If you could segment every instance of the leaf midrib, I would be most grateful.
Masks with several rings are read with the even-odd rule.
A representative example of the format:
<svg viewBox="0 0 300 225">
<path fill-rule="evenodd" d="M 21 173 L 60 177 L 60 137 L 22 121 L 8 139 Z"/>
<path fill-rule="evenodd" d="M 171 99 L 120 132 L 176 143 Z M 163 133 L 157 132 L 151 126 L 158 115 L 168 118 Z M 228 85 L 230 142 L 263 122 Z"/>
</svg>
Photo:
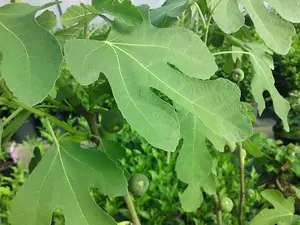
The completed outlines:
<svg viewBox="0 0 300 225">
<path fill-rule="evenodd" d="M 197 105 L 193 102 L 195 101 L 191 101 L 183 95 L 171 87 L 163 81 L 158 77 L 151 71 L 146 67 L 137 59 L 133 56 L 124 50 L 116 46 L 115 47 L 113 43 L 111 43 L 111 45 L 118 49 L 127 55 L 135 61 L 143 68 L 153 76 L 160 82 L 166 86 L 168 88 L 183 98 L 187 101 L 194 106 L 198 107 L 211 114 L 216 117 L 220 118 L 227 123 L 229 122 L 224 119 L 225 118 L 219 117 L 218 116 L 218 115 L 199 105 Z M 231 125 L 233 125 L 237 128 L 239 129 L 237 130 L 243 130 L 234 124 Z"/>
</svg>

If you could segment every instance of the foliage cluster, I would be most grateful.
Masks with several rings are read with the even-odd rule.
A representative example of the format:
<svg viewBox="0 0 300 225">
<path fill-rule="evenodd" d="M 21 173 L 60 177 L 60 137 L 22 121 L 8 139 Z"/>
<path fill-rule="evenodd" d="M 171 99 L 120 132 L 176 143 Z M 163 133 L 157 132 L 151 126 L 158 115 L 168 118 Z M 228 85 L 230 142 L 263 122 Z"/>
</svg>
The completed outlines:
<svg viewBox="0 0 300 225">
<path fill-rule="evenodd" d="M 136 200 L 141 218 L 145 220 L 161 219 L 160 223 L 174 223 L 181 215 L 185 215 L 184 222 L 211 223 L 200 219 L 197 213 L 210 211 L 205 219 L 222 224 L 221 210 L 226 212 L 223 217 L 226 223 L 243 225 L 247 220 L 251 225 L 280 224 L 294 225 L 299 219 L 299 215 L 295 214 L 295 196 L 283 196 L 280 191 L 264 189 L 261 193 L 263 205 L 259 202 L 257 208 L 264 208 L 257 213 L 245 200 L 246 188 L 253 187 L 259 177 L 254 164 L 248 169 L 247 153 L 256 158 L 251 161 L 258 162 L 267 155 L 251 142 L 253 116 L 249 105 L 240 101 L 240 89 L 243 85 L 245 73 L 247 83 L 251 82 L 251 92 L 261 114 L 265 110 L 264 92 L 268 92 L 273 103 L 275 112 L 281 120 L 285 130 L 289 132 L 288 113 L 291 105 L 279 94 L 272 73 L 274 68 L 273 53 L 284 55 L 289 52 L 296 31 L 292 23 L 300 22 L 300 9 L 292 6 L 295 0 L 269 0 L 266 8 L 264 1 L 234 0 L 189 1 L 185 0 L 167 1 L 159 8 L 151 9 L 146 6 L 135 7 L 129 0 L 117 1 L 93 0 L 91 5 L 71 5 L 60 18 L 64 28 L 56 32 L 52 31 L 57 22 L 54 14 L 48 9 L 36 18 L 37 12 L 57 3 L 50 3 L 43 6 L 34 6 L 24 3 L 11 3 L 0 7 L 1 94 L 0 104 L 12 109 L 12 113 L 1 122 L 0 129 L 3 146 L 8 143 L 14 133 L 32 113 L 42 121 L 41 135 L 50 140 L 53 146 L 42 156 L 36 148 L 30 166 L 30 177 L 17 193 L 11 205 L 10 220 L 12 225 L 45 225 L 50 223 L 53 210 L 60 208 L 67 224 L 95 224 L 115 225 L 119 214 L 129 216 L 134 225 L 140 224 L 128 187 L 128 182 L 136 172 L 145 172 L 155 184 L 156 176 L 165 176 L 157 181 L 178 184 L 179 195 L 173 185 L 165 187 L 164 183 L 149 188 L 150 196 L 144 195 Z M 169 188 L 166 201 L 176 200 L 176 210 L 171 210 L 172 219 L 157 214 L 157 209 L 164 206 L 157 190 Z M 277 163 L 297 163 L 298 148 L 287 146 L 287 153 L 272 153 L 267 159 L 274 157 Z M 137 134 L 143 136 L 138 147 L 142 154 L 126 145 L 126 134 L 132 139 Z M 282 182 L 288 181 L 274 165 L 278 188 L 282 190 Z M 291 164 L 288 168 L 292 177 L 298 177 L 298 167 Z M 165 163 L 157 149 L 166 150 L 169 156 Z M 98 16 L 104 20 L 93 27 L 89 25 Z M 138 133 L 133 133 L 123 128 L 125 121 Z M 118 197 L 123 197 L 129 211 L 121 210 L 124 205 Z M 234 79 L 216 78 L 228 74 L 234 75 Z M 227 195 L 231 192 L 234 204 L 233 210 Z M 98 200 L 98 206 L 90 195 L 90 188 Z M 154 165 L 152 172 L 145 170 L 150 163 Z M 83 140 L 91 140 L 93 144 L 82 145 Z M 234 189 L 227 190 L 229 178 Z M 230 153 L 223 153 L 226 145 L 230 148 Z M 149 210 L 150 204 L 158 206 L 153 211 Z M 207 207 L 211 202 L 214 198 L 215 207 Z M 118 138 L 118 131 L 126 133 Z M 239 194 L 234 193 L 239 183 Z M 249 190 L 250 195 L 255 197 L 255 192 Z M 244 7 L 245 12 L 240 11 L 240 4 Z M 228 56 L 224 64 L 223 55 Z M 216 214 L 216 218 L 212 218 L 212 211 Z M 115 17 L 113 21 L 107 13 Z M 223 71 L 219 71 L 221 61 Z M 259 168 L 266 169 L 263 163 Z M 240 69 L 249 68 L 244 72 Z M 248 75 L 253 71 L 253 77 Z M 248 99 L 248 93 L 243 98 Z"/>
</svg>

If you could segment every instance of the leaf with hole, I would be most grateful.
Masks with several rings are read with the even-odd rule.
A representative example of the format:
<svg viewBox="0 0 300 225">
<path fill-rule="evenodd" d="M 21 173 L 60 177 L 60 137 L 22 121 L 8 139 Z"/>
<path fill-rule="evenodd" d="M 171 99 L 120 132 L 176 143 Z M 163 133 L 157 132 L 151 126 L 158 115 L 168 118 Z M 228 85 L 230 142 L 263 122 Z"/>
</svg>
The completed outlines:
<svg viewBox="0 0 300 225">
<path fill-rule="evenodd" d="M 16 96 L 19 100 L 29 105 L 34 105 L 42 101 L 51 91 L 54 87 L 56 79 L 59 75 L 59 70 L 62 59 L 60 46 L 54 36 L 44 29 L 36 22 L 35 17 L 36 12 L 41 8 L 24 3 L 18 3 L 16 4 L 7 4 L 0 8 L 0 50 L 3 54 L 3 59 L 1 63 L 1 74 L 4 78 L 8 87 Z"/>
<path fill-rule="evenodd" d="M 219 136 L 229 140 L 236 141 L 243 140 L 252 133 L 251 123 L 247 115 L 245 106 L 239 102 L 240 93 L 236 85 L 223 79 L 203 81 L 198 79 L 208 79 L 216 72 L 217 67 L 211 54 L 199 37 L 190 31 L 179 28 L 172 28 L 164 29 L 153 27 L 145 15 L 145 20 L 140 26 L 132 27 L 116 26 L 106 41 L 84 40 L 72 40 L 67 42 L 65 46 L 66 60 L 72 74 L 83 86 L 97 81 L 100 72 L 104 73 L 110 83 L 114 97 L 123 116 L 131 126 L 147 139 L 149 143 L 156 147 L 169 151 L 175 150 L 179 140 L 179 124 L 175 110 L 172 106 L 155 95 L 150 88 L 156 89 L 163 93 L 178 104 L 192 113 L 207 127 Z M 178 69 L 171 68 L 170 64 L 175 65 Z"/>
<path fill-rule="evenodd" d="M 107 155 L 99 150 L 94 150 L 81 148 L 79 144 L 70 142 L 64 143 L 59 146 L 50 148 L 36 168 L 17 194 L 12 204 L 10 222 L 15 225 L 49 225 L 51 221 L 53 210 L 60 207 L 65 215 L 66 225 L 97 225 L 101 224 L 106 225 L 116 225 L 116 222 L 100 208 L 99 208 L 88 191 L 92 187 L 99 188 L 100 192 L 111 197 L 122 196 L 127 195 L 127 183 L 122 170 L 116 163 L 110 160 Z"/>
<path fill-rule="evenodd" d="M 278 91 L 275 86 L 275 81 L 273 77 L 272 70 L 274 69 L 273 60 L 271 55 L 272 53 L 267 47 L 262 44 L 258 43 L 251 43 L 247 45 L 252 49 L 249 50 L 250 56 L 250 60 L 253 66 L 254 70 L 254 76 L 251 83 L 252 91 L 255 100 L 258 104 L 258 110 L 261 115 L 265 107 L 265 101 L 263 95 L 263 91 L 268 91 L 271 96 L 273 102 L 274 110 L 278 116 L 283 122 L 285 130 L 289 131 L 289 125 L 287 120 L 287 116 L 290 109 L 289 102 L 282 97 Z"/>
</svg>

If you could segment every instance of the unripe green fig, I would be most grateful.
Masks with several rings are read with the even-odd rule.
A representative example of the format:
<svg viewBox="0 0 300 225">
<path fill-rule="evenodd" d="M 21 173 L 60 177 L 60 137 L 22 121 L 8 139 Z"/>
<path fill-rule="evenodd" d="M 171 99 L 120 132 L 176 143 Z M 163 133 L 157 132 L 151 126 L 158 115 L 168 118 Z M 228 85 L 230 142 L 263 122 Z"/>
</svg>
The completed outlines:
<svg viewBox="0 0 300 225">
<path fill-rule="evenodd" d="M 133 194 L 139 196 L 145 193 L 147 190 L 149 186 L 149 181 L 147 177 L 143 174 L 139 173 L 132 175 L 129 180 L 128 187 L 129 191 Z"/>
<path fill-rule="evenodd" d="M 256 196 L 256 194 L 254 190 L 252 189 L 248 189 L 246 193 L 246 196 L 251 199 L 254 199 Z"/>
<path fill-rule="evenodd" d="M 118 108 L 114 108 L 109 111 L 107 111 L 102 114 L 101 123 L 102 126 L 105 130 L 106 131 L 110 133 L 115 133 L 119 131 L 123 128 L 124 124 L 124 119 L 120 112 Z"/>
<path fill-rule="evenodd" d="M 238 68 L 237 68 L 233 70 L 233 79 L 236 81 L 242 81 L 244 78 L 244 73 L 242 69 Z"/>
<path fill-rule="evenodd" d="M 236 143 L 235 142 L 227 141 L 226 145 L 230 152 L 234 152 L 234 151 L 236 148 Z"/>
<path fill-rule="evenodd" d="M 227 197 L 222 197 L 220 200 L 220 205 L 221 209 L 223 212 L 227 212 L 228 213 L 232 211 L 233 207 L 233 203 L 231 199 Z"/>
</svg>

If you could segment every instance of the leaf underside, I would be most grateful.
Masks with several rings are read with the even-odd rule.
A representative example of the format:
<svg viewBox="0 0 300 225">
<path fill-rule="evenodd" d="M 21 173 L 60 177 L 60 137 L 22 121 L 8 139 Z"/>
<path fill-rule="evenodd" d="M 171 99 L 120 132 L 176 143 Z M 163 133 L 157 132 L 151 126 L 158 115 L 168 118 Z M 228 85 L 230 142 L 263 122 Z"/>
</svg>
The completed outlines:
<svg viewBox="0 0 300 225">
<path fill-rule="evenodd" d="M 253 21 L 256 31 L 264 41 L 269 48 L 273 49 L 276 53 L 286 55 L 291 47 L 292 38 L 295 34 L 295 29 L 288 21 L 294 22 L 300 20 L 299 0 L 284 0 L 286 1 L 275 0 L 267 1 L 270 5 L 274 7 L 281 16 L 287 20 L 284 20 L 278 16 L 271 13 L 266 7 L 264 0 L 238 0 L 238 2 L 234 0 L 224 0 L 217 6 L 213 16 L 220 29 L 229 34 L 235 32 L 244 25 L 244 17 L 238 6 L 239 2 L 245 9 Z M 214 0 L 212 2 L 212 6 L 214 6 L 220 1 Z"/>
<path fill-rule="evenodd" d="M 64 214 L 67 225 L 115 225 L 116 223 L 112 218 L 96 205 L 89 192 L 89 188 L 94 187 L 99 188 L 100 192 L 111 197 L 124 196 L 127 192 L 127 183 L 122 170 L 115 162 L 110 160 L 107 155 L 99 150 L 82 149 L 79 144 L 70 142 L 60 145 L 59 148 L 53 147 L 46 153 L 42 160 L 22 187 L 17 194 L 12 204 L 10 221 L 14 225 L 50 225 L 53 210 L 57 208 L 61 208 Z"/>
<path fill-rule="evenodd" d="M 251 82 L 252 92 L 255 100 L 258 104 L 258 110 L 261 115 L 265 108 L 265 101 L 263 95 L 263 91 L 268 91 L 270 94 L 273 101 L 274 111 L 283 122 L 285 130 L 289 131 L 288 117 L 287 118 L 290 107 L 289 102 L 281 96 L 275 86 L 275 81 L 273 77 L 272 70 L 274 69 L 273 60 L 271 55 L 272 53 L 265 45 L 258 43 L 247 43 L 250 49 L 248 50 L 250 59 L 254 69 L 254 77 Z M 235 47 L 233 51 L 243 52 L 241 48 Z"/>
</svg>

